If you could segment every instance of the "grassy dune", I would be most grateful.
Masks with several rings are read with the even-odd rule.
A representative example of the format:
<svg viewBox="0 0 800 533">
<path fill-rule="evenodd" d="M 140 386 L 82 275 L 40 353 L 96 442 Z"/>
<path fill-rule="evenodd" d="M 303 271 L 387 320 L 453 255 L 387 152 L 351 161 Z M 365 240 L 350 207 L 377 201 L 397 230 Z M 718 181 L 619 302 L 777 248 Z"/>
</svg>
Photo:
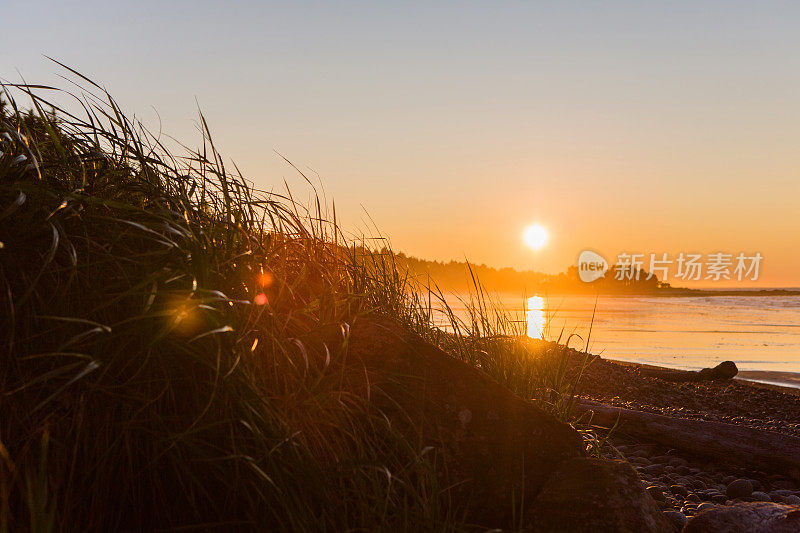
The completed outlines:
<svg viewBox="0 0 800 533">
<path fill-rule="evenodd" d="M 0 118 L 0 443 L 0 531 L 200 527 L 205 529 L 265 526 L 297 530 L 469 529 L 464 509 L 451 499 L 447 476 L 437 475 L 435 455 L 403 437 L 367 399 L 348 390 L 339 359 L 347 350 L 331 350 L 331 340 L 346 347 L 349 325 L 368 315 L 391 317 L 456 357 L 481 368 L 525 398 L 568 420 L 573 389 L 554 346 L 518 340 L 517 325 L 488 305 L 478 283 L 469 321 L 459 320 L 446 306 L 440 293 L 399 270 L 392 251 L 375 252 L 364 243 L 345 240 L 332 210 L 319 201 L 301 206 L 291 195 L 260 192 L 217 152 L 204 119 L 201 147 L 176 154 L 126 114 L 102 88 L 70 69 L 69 74 L 81 87 L 74 95 L 42 86 L 5 86 Z M 50 103 L 71 97 L 82 112 L 73 114 Z M 445 320 L 446 331 L 431 325 Z"/>
</svg>

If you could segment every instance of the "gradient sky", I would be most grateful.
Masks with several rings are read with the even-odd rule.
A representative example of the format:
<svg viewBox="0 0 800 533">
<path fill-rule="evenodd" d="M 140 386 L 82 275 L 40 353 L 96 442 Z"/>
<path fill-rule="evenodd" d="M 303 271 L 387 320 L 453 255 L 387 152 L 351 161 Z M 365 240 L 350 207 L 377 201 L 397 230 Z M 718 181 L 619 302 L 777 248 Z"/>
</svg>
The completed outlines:
<svg viewBox="0 0 800 533">
<path fill-rule="evenodd" d="M 581 250 L 592 247 L 613 260 L 618 252 L 762 252 L 761 286 L 800 286 L 800 7 L 798 2 L 418 2 L 295 2 L 283 4 L 247 2 L 132 2 L 126 5 L 106 2 L 12 2 L 2 6 L 3 30 L 0 36 L 0 78 L 52 84 L 60 70 L 42 56 L 53 56 L 104 84 L 126 109 L 157 128 L 156 109 L 166 131 L 193 146 L 197 142 L 195 97 L 212 128 L 219 148 L 262 188 L 280 188 L 284 178 L 301 193 L 303 183 L 275 152 L 280 152 L 303 170 L 319 174 L 346 227 L 356 232 L 366 227 L 367 212 L 396 249 L 430 259 L 469 259 L 473 262 L 557 272 L 572 264 Z M 551 244 L 535 253 L 522 246 L 523 227 L 535 221 L 550 229 Z"/>
</svg>

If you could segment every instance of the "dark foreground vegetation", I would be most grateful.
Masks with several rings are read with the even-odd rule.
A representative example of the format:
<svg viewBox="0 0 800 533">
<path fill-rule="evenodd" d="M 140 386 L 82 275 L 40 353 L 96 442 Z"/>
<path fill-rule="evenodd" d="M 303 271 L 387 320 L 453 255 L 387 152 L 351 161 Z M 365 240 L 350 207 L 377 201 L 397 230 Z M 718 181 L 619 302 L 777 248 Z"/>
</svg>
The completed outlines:
<svg viewBox="0 0 800 533">
<path fill-rule="evenodd" d="M 83 89 L 75 95 L 40 86 L 5 86 L 0 118 L 0 437 L 0 531 L 99 530 L 169 528 L 276 528 L 297 530 L 468 529 L 488 514 L 470 510 L 475 484 L 452 478 L 446 450 L 408 420 L 396 402 L 379 402 L 383 382 L 369 382 L 372 370 L 365 361 L 352 368 L 351 331 L 380 319 L 465 366 L 478 367 L 524 398 L 532 399 L 558 428 L 571 411 L 570 386 L 561 366 L 528 357 L 532 348 L 513 339 L 514 325 L 477 299 L 468 321 L 457 320 L 434 290 L 423 289 L 401 274 L 391 251 L 373 252 L 367 245 L 345 241 L 332 214 L 318 201 L 309 210 L 290 196 L 257 192 L 216 150 L 203 118 L 201 147 L 176 154 L 124 113 L 100 87 L 70 70 Z M 494 512 L 509 528 L 522 526 L 525 491 L 507 493 Z M 447 322 L 446 332 L 431 324 Z"/>
<path fill-rule="evenodd" d="M 495 309 L 468 268 L 474 292 L 465 319 L 455 316 L 436 287 L 420 286 L 381 241 L 348 242 L 337 226 L 335 213 L 319 201 L 306 208 L 286 194 L 261 193 L 225 164 L 201 115 L 201 148 L 172 150 L 126 115 L 100 87 L 70 70 L 84 88 L 75 96 L 42 86 L 5 86 L 0 120 L 0 531 L 232 530 L 351 531 L 482 531 L 493 528 L 532 531 L 674 531 L 686 523 L 687 531 L 710 531 L 709 523 L 761 524 L 763 531 L 795 531 L 800 515 L 795 456 L 784 458 L 785 472 L 773 472 L 763 458 L 786 455 L 772 448 L 752 470 L 751 453 L 713 457 L 688 436 L 690 446 L 630 424 L 633 432 L 612 435 L 618 449 L 607 445 L 616 422 L 591 426 L 592 399 L 603 402 L 597 414 L 631 406 L 651 416 L 683 416 L 685 407 L 670 412 L 670 403 L 687 406 L 694 418 L 735 415 L 717 424 L 737 421 L 741 408 L 765 403 L 776 418 L 762 426 L 748 422 L 744 431 L 783 431 L 777 438 L 759 434 L 759 441 L 788 443 L 786 449 L 800 449 L 795 411 L 787 415 L 774 406 L 795 406 L 779 393 L 756 395 L 730 384 L 670 383 L 566 347 L 573 338 L 544 342 L 524 338 L 524 327 Z M 716 411 L 706 406 L 731 394 L 737 396 Z M 734 471 L 718 462 L 739 460 Z"/>
</svg>

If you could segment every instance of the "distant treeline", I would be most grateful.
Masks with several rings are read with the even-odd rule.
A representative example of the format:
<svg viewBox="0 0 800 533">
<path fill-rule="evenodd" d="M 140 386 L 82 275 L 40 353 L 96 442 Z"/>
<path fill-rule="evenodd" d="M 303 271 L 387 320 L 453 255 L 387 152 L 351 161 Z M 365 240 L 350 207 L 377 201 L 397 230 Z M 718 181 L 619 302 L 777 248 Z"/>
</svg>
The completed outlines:
<svg viewBox="0 0 800 533">
<path fill-rule="evenodd" d="M 590 283 L 582 282 L 579 277 L 577 267 L 571 266 L 564 272 L 554 275 L 529 270 L 521 271 L 508 267 L 499 269 L 482 264 L 473 264 L 461 261 L 440 262 L 425 260 L 399 253 L 396 255 L 398 266 L 425 284 L 430 278 L 441 290 L 464 292 L 473 288 L 473 274 L 485 289 L 494 292 L 532 293 L 537 292 L 574 294 L 663 294 L 686 290 L 671 288 L 669 284 L 659 281 L 655 275 L 650 276 L 648 272 L 641 270 L 629 280 L 615 280 L 615 267 L 611 267 L 605 277 Z"/>
</svg>

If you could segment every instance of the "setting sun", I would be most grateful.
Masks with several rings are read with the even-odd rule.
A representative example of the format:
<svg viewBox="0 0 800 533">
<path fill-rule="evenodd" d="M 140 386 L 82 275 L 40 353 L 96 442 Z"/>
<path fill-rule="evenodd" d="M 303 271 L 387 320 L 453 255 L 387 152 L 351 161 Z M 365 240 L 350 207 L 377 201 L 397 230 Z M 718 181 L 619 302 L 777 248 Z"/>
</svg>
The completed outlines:
<svg viewBox="0 0 800 533">
<path fill-rule="evenodd" d="M 523 235 L 523 240 L 527 246 L 534 250 L 538 250 L 544 247 L 547 243 L 549 239 L 549 235 L 546 228 L 539 224 L 534 224 L 526 228 Z"/>
</svg>

